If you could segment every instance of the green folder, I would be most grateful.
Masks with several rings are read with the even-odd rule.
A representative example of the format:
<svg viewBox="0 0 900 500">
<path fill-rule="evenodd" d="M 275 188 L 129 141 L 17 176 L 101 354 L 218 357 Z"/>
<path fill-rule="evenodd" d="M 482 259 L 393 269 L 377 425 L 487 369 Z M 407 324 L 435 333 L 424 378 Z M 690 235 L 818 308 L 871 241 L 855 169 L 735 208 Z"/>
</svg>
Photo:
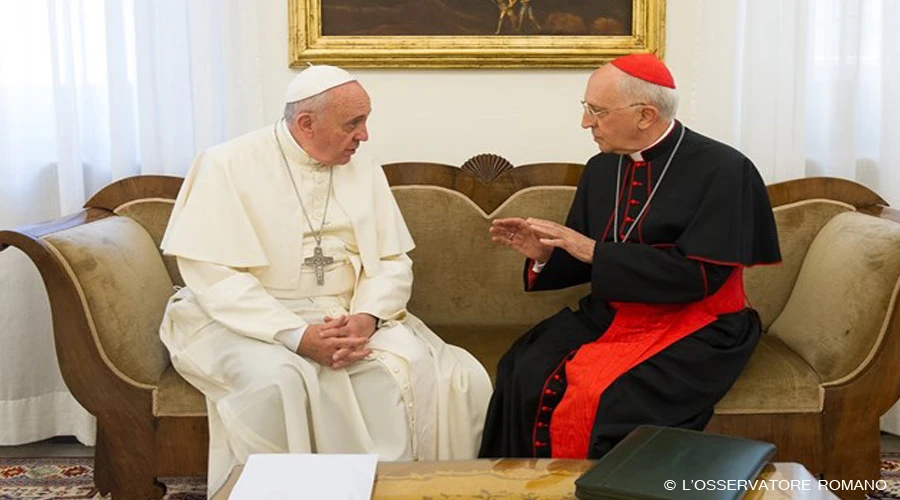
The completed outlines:
<svg viewBox="0 0 900 500">
<path fill-rule="evenodd" d="M 776 446 L 771 443 L 683 429 L 652 426 L 640 426 L 620 442 L 593 467 L 576 480 L 576 498 L 584 500 L 656 500 L 671 499 L 720 500 L 741 498 L 751 488 L 752 482 L 776 452 Z"/>
</svg>

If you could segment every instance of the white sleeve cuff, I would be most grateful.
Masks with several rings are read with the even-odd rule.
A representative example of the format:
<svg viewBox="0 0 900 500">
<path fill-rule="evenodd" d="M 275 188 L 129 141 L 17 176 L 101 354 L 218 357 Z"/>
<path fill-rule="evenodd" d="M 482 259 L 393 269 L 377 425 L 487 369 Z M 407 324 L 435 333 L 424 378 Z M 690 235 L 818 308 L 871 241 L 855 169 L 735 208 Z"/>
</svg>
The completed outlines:
<svg viewBox="0 0 900 500">
<path fill-rule="evenodd" d="M 546 262 L 541 262 L 535 261 L 532 267 L 532 271 L 536 273 L 540 273 L 546 264 Z"/>
<path fill-rule="evenodd" d="M 282 330 L 275 335 L 275 339 L 282 343 L 285 347 L 293 352 L 297 352 L 299 345 L 306 330 L 309 325 L 304 325 L 304 326 L 297 328 Z"/>
</svg>

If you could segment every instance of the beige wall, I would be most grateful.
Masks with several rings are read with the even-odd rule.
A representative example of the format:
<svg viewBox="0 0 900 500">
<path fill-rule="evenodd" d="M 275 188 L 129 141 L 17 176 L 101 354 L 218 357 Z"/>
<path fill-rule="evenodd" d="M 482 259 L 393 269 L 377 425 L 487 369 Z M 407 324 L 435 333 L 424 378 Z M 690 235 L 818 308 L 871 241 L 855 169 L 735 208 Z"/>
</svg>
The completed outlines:
<svg viewBox="0 0 900 500">
<path fill-rule="evenodd" d="M 476 153 L 489 152 L 500 154 L 516 164 L 545 161 L 584 161 L 597 151 L 588 133 L 580 129 L 581 108 L 579 102 L 590 70 L 353 70 L 373 97 L 374 110 L 370 124 L 371 140 L 365 147 L 368 154 L 384 162 L 417 160 L 459 164 Z M 737 2 L 716 0 L 667 0 L 667 60 L 676 78 L 681 94 L 679 118 L 689 126 L 703 133 L 732 144 L 738 133 L 734 120 L 735 73 L 728 64 L 734 49 Z M 262 53 L 260 61 L 265 120 L 274 119 L 281 110 L 284 88 L 295 72 L 287 68 L 287 39 L 286 0 L 265 0 L 257 10 Z"/>
</svg>

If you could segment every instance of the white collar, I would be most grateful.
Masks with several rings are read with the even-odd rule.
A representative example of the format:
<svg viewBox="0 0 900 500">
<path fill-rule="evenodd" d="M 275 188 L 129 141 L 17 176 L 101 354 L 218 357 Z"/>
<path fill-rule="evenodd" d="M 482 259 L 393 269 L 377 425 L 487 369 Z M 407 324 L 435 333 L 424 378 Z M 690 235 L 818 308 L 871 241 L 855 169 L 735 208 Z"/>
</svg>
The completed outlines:
<svg viewBox="0 0 900 500">
<path fill-rule="evenodd" d="M 650 149 L 658 144 L 668 136 L 674 128 L 675 124 L 674 118 L 670 123 L 666 130 L 652 143 L 648 146 L 639 151 L 629 154 L 632 160 L 636 162 L 642 162 L 644 161 L 642 153 Z"/>
</svg>

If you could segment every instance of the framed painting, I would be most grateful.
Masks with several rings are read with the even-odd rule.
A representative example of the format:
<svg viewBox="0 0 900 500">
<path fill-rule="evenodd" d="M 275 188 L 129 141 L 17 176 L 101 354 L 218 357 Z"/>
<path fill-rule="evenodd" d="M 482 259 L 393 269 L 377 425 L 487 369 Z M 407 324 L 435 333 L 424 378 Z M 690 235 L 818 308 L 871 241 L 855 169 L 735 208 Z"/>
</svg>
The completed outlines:
<svg viewBox="0 0 900 500">
<path fill-rule="evenodd" d="M 596 67 L 602 62 L 624 54 L 646 52 L 664 56 L 665 21 L 665 0 L 288 0 L 289 22 L 290 66 L 298 68 L 308 63 L 325 63 L 348 67 L 387 68 L 556 68 Z"/>
</svg>

